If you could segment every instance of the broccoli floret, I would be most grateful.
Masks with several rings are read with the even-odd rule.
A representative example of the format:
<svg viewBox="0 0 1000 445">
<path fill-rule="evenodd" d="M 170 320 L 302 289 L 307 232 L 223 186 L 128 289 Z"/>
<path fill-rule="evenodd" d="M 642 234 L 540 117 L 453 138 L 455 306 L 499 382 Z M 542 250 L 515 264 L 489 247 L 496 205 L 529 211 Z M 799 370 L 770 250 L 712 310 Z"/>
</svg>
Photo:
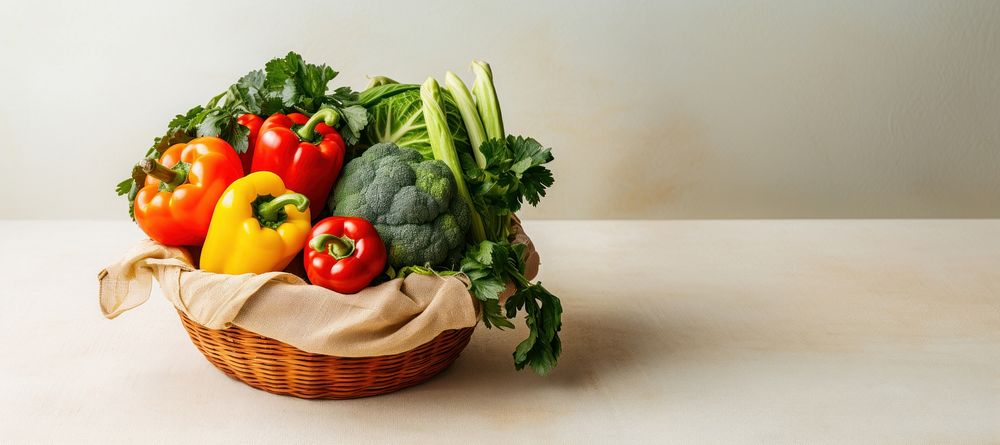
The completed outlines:
<svg viewBox="0 0 1000 445">
<path fill-rule="evenodd" d="M 410 265 L 455 266 L 462 256 L 471 221 L 468 205 L 457 195 L 452 173 L 442 161 L 425 160 L 419 152 L 390 143 L 380 143 L 369 148 L 359 157 L 349 162 L 344 168 L 328 204 L 334 215 L 360 217 L 372 222 L 386 246 L 389 264 L 396 268 Z"/>
</svg>

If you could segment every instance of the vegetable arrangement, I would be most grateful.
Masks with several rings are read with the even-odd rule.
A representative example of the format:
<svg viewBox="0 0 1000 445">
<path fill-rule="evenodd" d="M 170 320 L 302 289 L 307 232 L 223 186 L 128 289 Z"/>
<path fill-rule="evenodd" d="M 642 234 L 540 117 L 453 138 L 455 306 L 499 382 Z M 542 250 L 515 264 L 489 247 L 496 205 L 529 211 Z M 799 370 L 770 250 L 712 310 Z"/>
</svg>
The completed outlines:
<svg viewBox="0 0 1000 445">
<path fill-rule="evenodd" d="M 130 214 L 151 239 L 169 246 L 201 246 L 200 269 L 223 274 L 261 273 L 284 270 L 300 252 L 309 282 L 343 294 L 355 293 L 374 283 L 411 274 L 465 275 L 470 292 L 480 304 L 486 327 L 513 328 L 512 319 L 523 310 L 529 334 L 513 353 L 516 370 L 527 366 L 543 376 L 555 367 L 561 351 L 561 303 L 556 296 L 524 276 L 527 246 L 510 240 L 513 217 L 523 204 L 537 205 L 554 179 L 546 164 L 553 160 L 550 150 L 531 138 L 506 134 L 490 67 L 481 61 L 471 64 L 475 77 L 471 91 L 455 73 L 446 72 L 443 88 L 433 77 L 420 84 L 405 84 L 377 75 L 366 89 L 358 94 L 347 87 L 327 88 L 338 73 L 328 66 L 308 64 L 295 52 L 268 62 L 263 70 L 252 71 L 203 105 L 176 116 L 116 191 L 128 198 Z M 501 294 L 510 284 L 515 291 L 501 305 Z"/>
</svg>

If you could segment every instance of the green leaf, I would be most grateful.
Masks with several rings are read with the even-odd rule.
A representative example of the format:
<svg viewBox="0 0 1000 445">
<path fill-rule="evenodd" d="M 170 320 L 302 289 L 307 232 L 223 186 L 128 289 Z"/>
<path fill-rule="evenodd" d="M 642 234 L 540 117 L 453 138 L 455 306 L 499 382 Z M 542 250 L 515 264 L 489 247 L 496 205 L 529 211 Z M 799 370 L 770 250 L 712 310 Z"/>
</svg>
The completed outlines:
<svg viewBox="0 0 1000 445">
<path fill-rule="evenodd" d="M 357 98 L 358 103 L 363 106 L 369 107 L 381 100 L 406 91 L 419 90 L 420 85 L 414 84 L 406 84 L 393 83 L 389 84 L 378 85 L 367 89 L 359 94 Z"/>
<path fill-rule="evenodd" d="M 484 325 L 488 328 L 496 327 L 499 329 L 511 329 L 515 327 L 508 319 L 504 317 L 501 311 L 498 300 L 487 300 L 485 301 L 481 301 L 481 305 L 483 312 L 483 319 Z"/>
<path fill-rule="evenodd" d="M 522 196 L 533 206 L 537 205 L 541 198 L 545 196 L 547 188 L 554 184 L 554 176 L 549 169 L 541 166 L 535 166 L 526 170 L 522 176 L 520 186 Z"/>
<path fill-rule="evenodd" d="M 130 177 L 122 181 L 116 185 L 116 192 L 118 196 L 125 195 L 129 193 L 135 181 Z"/>
<path fill-rule="evenodd" d="M 224 139 L 233 147 L 236 152 L 241 154 L 246 152 L 249 148 L 249 128 L 242 125 L 236 124 L 231 133 Z"/>
<path fill-rule="evenodd" d="M 529 353 L 536 345 L 538 338 L 538 332 L 535 330 L 531 330 L 528 337 L 518 344 L 513 354 L 514 355 L 515 363 L 523 363 L 527 362 Z M 526 318 L 531 325 L 532 314 L 528 314 Z"/>
<path fill-rule="evenodd" d="M 561 329 L 562 306 L 558 298 L 550 293 L 539 283 L 531 283 L 523 276 L 527 254 L 527 246 L 519 243 L 484 241 L 468 248 L 461 264 L 461 270 L 471 281 L 470 291 L 481 303 L 483 310 L 483 321 L 485 326 L 513 327 L 509 320 L 522 310 L 526 312 L 525 322 L 529 330 L 528 337 L 520 343 L 514 353 L 515 369 L 521 369 L 528 365 L 538 374 L 545 375 L 554 368 L 561 353 L 561 340 L 557 334 Z M 506 302 L 503 309 L 499 307 L 499 295 L 506 287 L 506 282 L 513 282 L 517 290 Z"/>
<path fill-rule="evenodd" d="M 352 105 L 339 110 L 345 124 L 342 128 L 341 134 L 347 144 L 353 144 L 358 141 L 363 130 L 368 122 L 368 114 L 366 109 L 359 105 Z"/>
<path fill-rule="evenodd" d="M 515 368 L 519 370 L 527 365 L 540 375 L 547 375 L 555 366 L 561 353 L 561 340 L 557 334 L 561 329 L 561 321 L 562 309 L 559 299 L 547 291 L 539 282 L 521 288 L 506 303 L 507 314 L 509 318 L 520 308 L 524 308 L 527 313 L 524 321 L 529 329 L 529 338 L 520 344 L 514 354 Z"/>
<path fill-rule="evenodd" d="M 468 161 L 463 162 L 464 176 L 472 192 L 472 200 L 477 210 L 482 216 L 488 240 L 503 240 L 509 233 L 509 215 L 517 212 L 525 201 L 536 206 L 554 181 L 551 171 L 543 165 L 552 160 L 551 150 L 544 147 L 534 139 L 517 136 L 509 136 L 504 139 L 488 139 L 479 148 L 486 161 L 484 167 L 480 168 L 470 165 Z"/>
<path fill-rule="evenodd" d="M 490 266 L 494 264 L 494 254 L 493 250 L 496 245 L 497 244 L 489 241 L 482 241 L 478 246 L 478 248 L 470 250 L 475 260 L 486 266 Z"/>
<path fill-rule="evenodd" d="M 197 136 L 202 137 L 209 136 L 216 137 L 222 134 L 223 128 L 232 118 L 232 116 L 226 115 L 221 109 L 217 109 L 211 111 L 205 115 L 199 123 L 197 123 L 196 130 Z"/>
<path fill-rule="evenodd" d="M 529 137 L 527 138 L 520 136 L 508 136 L 506 142 L 516 163 L 520 163 L 523 160 L 528 160 L 527 165 L 531 166 L 544 164 L 552 160 L 551 150 L 544 147 L 534 139 Z M 523 172 L 527 167 L 518 170 Z"/>
<path fill-rule="evenodd" d="M 286 107 L 292 107 L 296 104 L 304 100 L 294 79 L 289 78 L 285 80 L 281 92 L 282 104 Z"/>
<path fill-rule="evenodd" d="M 474 296 L 481 301 L 493 300 L 498 301 L 500 293 L 502 293 L 506 286 L 505 282 L 499 277 L 493 274 L 487 274 L 477 279 L 472 279 L 472 283 L 470 289 Z"/>
<path fill-rule="evenodd" d="M 239 87 L 248 91 L 260 91 L 265 88 L 266 78 L 266 73 L 262 70 L 253 70 L 248 73 L 239 79 L 236 84 Z"/>
<path fill-rule="evenodd" d="M 310 65 L 302 64 L 302 82 L 305 93 L 313 97 L 325 96 L 327 89 L 327 84 L 339 74 L 331 68 L 325 65 Z"/>
<path fill-rule="evenodd" d="M 266 89 L 275 90 L 280 90 L 285 84 L 287 80 L 294 76 L 298 63 L 301 59 L 300 55 L 290 52 L 283 58 L 276 58 L 269 61 L 265 64 L 265 80 L 264 84 Z"/>
<path fill-rule="evenodd" d="M 227 91 L 227 103 L 231 108 L 236 109 L 244 113 L 261 114 L 263 105 L 269 100 L 265 97 L 264 86 L 267 77 L 262 70 L 254 70 L 243 76 L 233 85 Z"/>
<path fill-rule="evenodd" d="M 309 113 L 314 112 L 323 101 L 327 90 L 327 85 L 338 73 L 326 65 L 316 65 L 305 63 L 301 56 L 293 52 L 289 52 L 284 58 L 273 59 L 266 64 L 265 69 L 266 77 L 265 88 L 274 92 L 278 92 L 277 96 L 281 98 L 283 106 L 291 108 L 299 106 Z"/>
<path fill-rule="evenodd" d="M 168 124 L 168 128 L 173 129 L 177 129 L 188 128 L 191 121 L 195 120 L 199 115 L 205 111 L 205 108 L 199 105 L 192 108 L 182 115 L 176 115 Z"/>
</svg>

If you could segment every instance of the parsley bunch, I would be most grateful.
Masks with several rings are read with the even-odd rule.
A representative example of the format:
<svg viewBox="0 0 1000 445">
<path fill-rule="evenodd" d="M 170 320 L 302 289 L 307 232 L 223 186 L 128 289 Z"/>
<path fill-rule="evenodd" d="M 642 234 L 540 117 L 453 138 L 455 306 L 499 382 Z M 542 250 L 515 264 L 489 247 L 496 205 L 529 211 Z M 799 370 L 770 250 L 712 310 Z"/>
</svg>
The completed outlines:
<svg viewBox="0 0 1000 445">
<path fill-rule="evenodd" d="M 532 283 L 524 276 L 527 246 L 509 241 L 512 217 L 526 202 L 535 206 L 554 182 L 553 173 L 544 165 L 553 160 L 550 149 L 544 147 L 534 139 L 517 136 L 508 136 L 503 139 L 488 139 L 478 146 L 484 161 L 482 166 L 466 153 L 461 156 L 464 174 L 476 210 L 482 216 L 487 238 L 469 248 L 461 263 L 461 271 L 470 279 L 470 292 L 481 302 L 484 323 L 487 327 L 514 328 L 510 320 L 521 310 L 525 311 L 525 322 L 530 331 L 528 337 L 518 345 L 513 354 L 515 366 L 518 371 L 529 365 L 537 374 L 544 375 L 554 369 L 561 351 L 560 331 L 562 307 L 559 299 L 543 287 L 541 283 Z M 513 283 L 515 291 L 501 310 L 499 297 L 508 282 Z"/>
<path fill-rule="evenodd" d="M 513 328 L 514 326 L 508 319 L 515 317 L 519 310 L 526 311 L 525 321 L 530 335 L 518 345 L 513 353 L 516 370 L 521 370 L 528 364 L 538 375 L 546 375 L 554 368 L 561 351 L 561 341 L 558 334 L 561 328 L 562 307 L 559 299 L 544 288 L 541 283 L 532 283 L 523 275 L 527 245 L 505 241 L 483 241 L 469 249 L 460 267 L 470 280 L 470 290 L 481 303 L 483 310 L 483 320 L 486 327 Z M 505 313 L 501 313 L 498 296 L 505 288 L 507 280 L 512 280 L 516 290 L 504 305 Z"/>
<path fill-rule="evenodd" d="M 487 139 L 478 147 L 485 160 L 485 165 L 480 167 L 471 156 L 463 154 L 462 163 L 467 182 L 470 186 L 473 202 L 484 222 L 487 238 L 491 240 L 505 240 L 509 235 L 510 219 L 522 206 L 525 201 L 534 206 L 545 196 L 546 189 L 554 183 L 554 178 L 550 170 L 543 165 L 552 161 L 553 157 L 549 148 L 545 148 L 534 139 L 517 136 L 508 136 L 504 139 Z"/>
<path fill-rule="evenodd" d="M 212 136 L 226 140 L 239 153 L 244 153 L 248 148 L 249 129 L 237 123 L 238 116 L 245 114 L 256 114 L 266 117 L 274 113 L 295 112 L 311 114 L 322 108 L 331 108 L 338 112 L 342 118 L 338 130 L 347 144 L 354 144 L 367 123 L 367 112 L 358 102 L 358 94 L 347 87 L 340 87 L 328 92 L 327 84 L 339 74 L 326 64 L 317 65 L 306 63 L 301 56 L 290 51 L 284 58 L 275 58 L 268 62 L 263 70 L 252 70 L 206 104 L 193 107 L 185 113 L 176 116 L 168 123 L 165 135 L 155 138 L 145 157 L 157 159 L 170 145 L 186 142 L 197 137 Z M 135 195 L 145 179 L 140 169 L 133 168 L 131 177 L 120 182 L 116 187 L 117 195 L 128 195 L 130 216 L 134 219 L 133 206 Z"/>
<path fill-rule="evenodd" d="M 519 344 L 514 353 L 515 368 L 519 370 L 529 365 L 537 374 L 545 375 L 554 368 L 561 352 L 560 332 L 562 308 L 559 299 L 538 283 L 531 283 L 525 275 L 527 246 L 510 240 L 512 219 L 525 201 L 535 206 L 554 182 L 553 173 L 544 165 L 553 160 L 552 152 L 531 138 L 509 136 L 505 133 L 491 68 L 486 62 L 476 61 L 471 66 L 477 76 L 471 92 L 456 74 L 446 73 L 447 90 L 462 119 L 471 147 L 471 152 L 458 152 L 444 111 L 446 106 L 436 81 L 431 77 L 421 87 L 421 106 L 434 159 L 444 162 L 456 177 L 458 195 L 472 208 L 471 242 L 459 268 L 470 280 L 470 291 L 480 303 L 484 323 L 487 327 L 512 328 L 510 320 L 523 310 L 529 333 L 527 338 Z M 500 295 L 509 283 L 513 285 L 515 291 L 501 308 Z M 376 83 L 392 81 L 381 77 Z"/>
</svg>

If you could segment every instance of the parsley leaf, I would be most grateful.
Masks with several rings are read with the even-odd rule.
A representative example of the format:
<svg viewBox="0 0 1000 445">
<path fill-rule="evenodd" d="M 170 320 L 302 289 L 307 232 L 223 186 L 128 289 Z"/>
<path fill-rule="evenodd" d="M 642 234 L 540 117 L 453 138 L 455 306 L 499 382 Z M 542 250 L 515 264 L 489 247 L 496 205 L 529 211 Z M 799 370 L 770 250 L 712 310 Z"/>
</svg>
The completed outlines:
<svg viewBox="0 0 1000 445">
<path fill-rule="evenodd" d="M 118 196 L 120 196 L 128 194 L 132 187 L 135 182 L 131 177 L 122 181 L 116 185 L 116 192 Z"/>
<path fill-rule="evenodd" d="M 341 134 L 345 141 L 349 140 L 355 142 L 360 138 L 360 134 L 368 123 L 368 119 L 367 110 L 361 105 L 355 104 L 338 110 L 347 126 L 341 128 Z"/>
<path fill-rule="evenodd" d="M 504 246 L 488 241 L 484 241 L 477 245 L 469 248 L 461 263 L 460 271 L 470 279 L 470 291 L 476 299 L 480 301 L 483 312 L 483 322 L 486 327 L 513 328 L 513 324 L 504 316 L 499 305 L 499 296 L 506 286 L 506 281 L 502 273 L 503 269 L 493 267 L 496 262 L 504 262 L 508 253 Z"/>
<path fill-rule="evenodd" d="M 486 226 L 487 238 L 494 240 L 506 239 L 509 228 L 509 217 L 521 209 L 524 201 L 535 206 L 545 194 L 547 188 L 555 182 L 551 171 L 544 165 L 553 160 L 551 150 L 544 147 L 534 139 L 517 136 L 509 136 L 504 139 L 489 139 L 480 144 L 480 151 L 486 160 L 485 167 L 479 168 L 468 156 L 462 160 L 466 178 L 472 192 L 472 199 Z"/>
<path fill-rule="evenodd" d="M 460 153 L 459 158 L 475 209 L 483 220 L 488 240 L 468 248 L 460 269 L 472 280 L 471 292 L 482 302 L 484 323 L 487 327 L 496 326 L 511 327 L 510 320 L 520 311 L 525 311 L 525 322 L 529 330 L 528 337 L 518 345 L 514 353 L 515 368 L 519 370 L 528 366 L 541 376 L 549 373 L 556 365 L 561 349 L 560 331 L 562 308 L 559 299 L 538 283 L 530 283 L 524 275 L 527 246 L 508 241 L 511 219 L 525 201 L 535 206 L 554 182 L 553 173 L 544 165 L 554 160 L 550 149 L 544 147 L 534 139 L 518 136 L 508 136 L 503 139 L 488 139 L 478 147 L 486 162 L 481 167 L 468 153 Z M 516 291 L 504 304 L 505 314 L 499 314 L 499 296 L 508 281 L 514 284 Z"/>
<path fill-rule="evenodd" d="M 561 352 L 561 340 L 558 333 L 561 329 L 561 320 L 562 308 L 560 300 L 544 288 L 540 282 L 533 284 L 525 283 L 506 303 L 507 317 L 514 317 L 519 310 L 524 309 L 526 313 L 525 321 L 529 329 L 529 337 L 520 343 L 514 352 L 515 368 L 519 370 L 528 364 L 538 375 L 546 375 L 554 368 Z"/>
<path fill-rule="evenodd" d="M 537 374 L 546 375 L 554 368 L 561 352 L 561 340 L 557 334 L 561 329 L 562 306 L 559 299 L 548 291 L 539 283 L 530 283 L 524 275 L 524 263 L 527 245 L 507 242 L 483 241 L 477 245 L 471 246 L 462 261 L 461 270 L 472 281 L 470 291 L 482 304 L 484 325 L 510 328 L 514 325 L 508 320 L 515 317 L 519 310 L 526 311 L 526 324 L 529 329 L 529 337 L 520 343 L 514 353 L 515 368 L 519 370 L 529 365 Z M 505 289 L 508 278 L 514 283 L 516 291 L 505 303 L 506 314 L 501 313 L 499 305 L 499 294 Z"/>
<path fill-rule="evenodd" d="M 281 92 L 281 96 L 284 106 L 291 108 L 301 104 L 305 108 L 314 111 L 322 101 L 326 94 L 327 84 L 339 73 L 324 64 L 316 65 L 306 63 L 301 56 L 293 52 L 289 52 L 284 58 L 274 59 L 268 62 L 265 67 L 266 76 L 265 85 L 269 89 Z"/>
</svg>

